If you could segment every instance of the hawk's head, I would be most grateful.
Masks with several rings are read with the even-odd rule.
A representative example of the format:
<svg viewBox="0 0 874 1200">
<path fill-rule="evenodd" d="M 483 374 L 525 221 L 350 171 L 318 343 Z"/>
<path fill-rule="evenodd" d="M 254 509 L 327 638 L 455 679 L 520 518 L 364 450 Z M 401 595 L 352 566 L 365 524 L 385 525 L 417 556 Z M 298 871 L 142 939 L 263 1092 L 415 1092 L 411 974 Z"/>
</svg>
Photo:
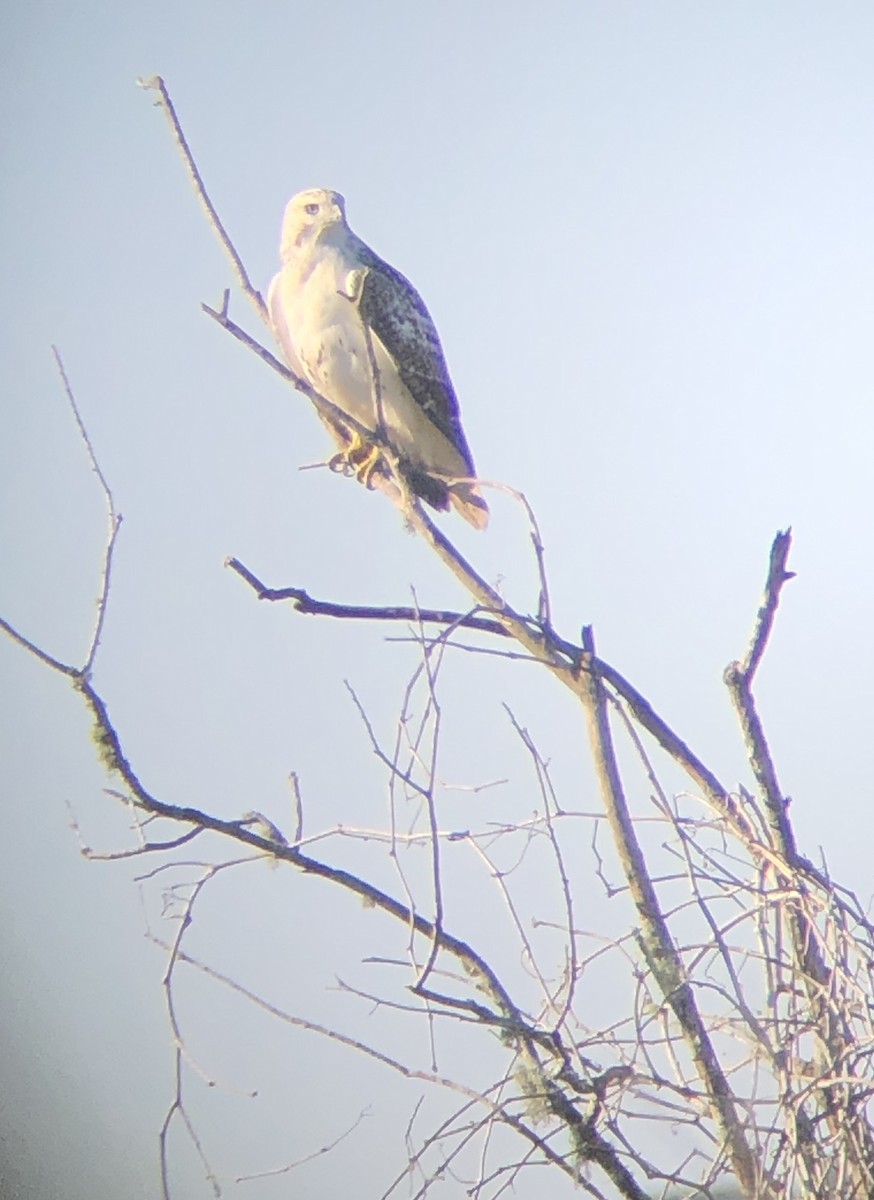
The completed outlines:
<svg viewBox="0 0 874 1200">
<path fill-rule="evenodd" d="M 284 214 L 280 248 L 280 256 L 283 261 L 298 253 L 301 248 L 318 240 L 326 230 L 338 225 L 345 226 L 345 202 L 343 196 L 331 189 L 315 188 L 299 192 L 289 201 Z"/>
</svg>

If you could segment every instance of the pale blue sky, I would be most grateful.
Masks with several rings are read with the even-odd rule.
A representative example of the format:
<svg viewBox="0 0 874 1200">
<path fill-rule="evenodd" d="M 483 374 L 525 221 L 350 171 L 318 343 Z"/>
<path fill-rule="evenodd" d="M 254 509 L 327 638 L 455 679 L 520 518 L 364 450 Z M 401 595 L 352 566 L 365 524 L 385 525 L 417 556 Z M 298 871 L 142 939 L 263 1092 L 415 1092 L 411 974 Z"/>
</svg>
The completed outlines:
<svg viewBox="0 0 874 1200">
<path fill-rule="evenodd" d="M 352 227 L 418 285 L 440 329 L 480 474 L 523 489 L 539 514 L 559 626 L 568 637 L 592 621 L 602 653 L 635 681 L 725 778 L 746 778 L 721 671 L 746 643 L 774 530 L 794 525 L 794 569 L 759 690 L 803 850 L 865 894 L 870 888 L 871 795 L 867 781 L 874 574 L 869 555 L 874 427 L 874 11 L 868 3 L 449 3 L 55 4 L 34 2 L 0 16 L 4 278 L 0 331 L 3 405 L 0 611 L 56 656 L 75 661 L 87 643 L 104 529 L 100 500 L 56 378 L 48 346 L 58 344 L 124 521 L 103 648 L 95 674 L 134 761 L 156 793 L 233 817 L 255 806 L 289 825 L 285 774 L 300 771 L 312 828 L 384 822 L 384 786 L 342 682 L 349 678 L 384 732 L 390 731 L 415 651 L 385 644 L 382 629 L 327 624 L 261 605 L 221 564 L 235 553 L 269 582 L 360 603 L 460 604 L 464 599 L 383 499 L 325 472 L 296 470 L 326 455 L 327 437 L 307 405 L 199 312 L 201 300 L 216 304 L 233 278 L 197 206 L 162 117 L 135 78 L 164 75 L 216 205 L 260 287 L 274 271 L 282 209 L 291 192 L 324 184 L 345 193 Z M 126 818 L 107 796 L 76 697 L 16 648 L 0 641 L 4 947 L 2 1149 L 12 1197 L 156 1196 L 156 1132 L 170 1095 L 171 1057 L 160 992 L 161 958 L 145 941 L 134 868 L 81 862 L 64 802 L 69 800 L 95 847 L 122 845 Z M 265 1097 L 257 1110 L 223 1091 L 197 1098 L 203 1129 L 231 1173 L 307 1153 L 354 1121 L 366 1094 L 375 1108 L 364 1136 L 294 1179 L 309 1197 L 337 1195 L 353 1164 L 360 1195 L 381 1195 L 410 1109 L 376 1069 L 329 1051 L 330 1068 L 301 1111 L 290 1064 L 321 1070 L 325 1047 L 275 1033 L 207 988 L 193 987 L 191 1013 L 212 1071 Z M 345 952 L 366 953 L 374 922 L 316 884 L 256 865 L 218 885 L 199 947 L 303 1009 L 348 1024 L 359 1010 L 330 990 Z M 446 670 L 447 778 L 465 783 L 510 776 L 510 787 L 460 800 L 453 818 L 474 824 L 532 808 L 524 759 L 505 726 L 504 699 L 538 738 L 569 806 L 594 806 L 576 710 L 544 678 L 463 656 Z M 480 569 L 525 609 L 536 602 L 523 522 L 509 500 L 496 494 L 487 536 L 445 523 Z M 195 1163 L 179 1150 L 180 1195 L 208 1195 Z M 288 1195 L 289 1180 L 228 1194 Z M 459 933 L 477 925 L 461 905 Z"/>
</svg>

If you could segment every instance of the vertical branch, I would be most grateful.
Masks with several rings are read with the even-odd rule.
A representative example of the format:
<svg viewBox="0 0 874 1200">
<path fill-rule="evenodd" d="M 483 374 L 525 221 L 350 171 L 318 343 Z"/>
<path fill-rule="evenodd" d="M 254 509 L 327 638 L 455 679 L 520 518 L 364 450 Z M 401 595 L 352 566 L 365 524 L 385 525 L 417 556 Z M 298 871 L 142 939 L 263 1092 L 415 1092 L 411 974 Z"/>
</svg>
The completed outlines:
<svg viewBox="0 0 874 1200">
<path fill-rule="evenodd" d="M 417 766 L 425 773 L 426 782 L 419 786 L 419 793 L 425 804 L 428 820 L 428 837 L 431 854 L 431 869 L 434 910 L 434 935 L 426 962 L 419 970 L 414 990 L 422 988 L 433 967 L 439 952 L 439 943 L 443 928 L 444 909 L 441 876 L 440 843 L 435 795 L 441 718 L 441 710 L 436 691 L 436 685 L 445 649 L 445 640 L 452 628 L 446 631 L 434 642 L 428 642 L 420 619 L 418 625 L 417 638 L 422 654 L 422 658 L 407 686 L 398 731 L 394 760 L 399 761 L 402 735 L 406 737 L 410 754 L 409 765 L 400 777 L 410 777 Z M 416 727 L 410 737 L 409 720 L 414 689 L 420 680 L 424 681 L 426 699 Z M 437 656 L 436 667 L 432 662 L 432 654 Z M 394 827 L 396 817 L 392 811 L 392 823 Z M 425 737 L 430 732 L 429 746 Z M 395 853 L 395 840 L 393 836 L 393 853 Z"/>
<path fill-rule="evenodd" d="M 757 709 L 752 690 L 753 681 L 769 639 L 783 586 L 795 575 L 785 569 L 791 543 L 791 530 L 777 533 L 772 544 L 765 590 L 756 618 L 753 635 L 744 662 L 733 662 L 726 669 L 724 678 L 739 717 L 752 770 L 762 793 L 775 846 L 791 866 L 796 865 L 797 851 L 793 831 L 786 812 L 786 803 L 779 785 L 776 769 Z"/>
<path fill-rule="evenodd" d="M 536 515 L 525 493 L 504 483 L 491 484 L 498 490 L 506 492 L 524 508 L 529 526 L 529 535 L 536 562 L 539 586 L 539 593 L 537 611 L 537 623 L 545 630 L 552 630 L 552 613 L 545 557 L 545 549 Z"/>
<path fill-rule="evenodd" d="M 601 792 L 617 851 L 642 927 L 641 945 L 646 959 L 664 997 L 679 1022 L 699 1074 L 708 1091 L 711 1105 L 727 1143 L 734 1173 L 745 1196 L 752 1200 L 762 1196 L 756 1161 L 747 1142 L 730 1086 L 720 1065 L 704 1023 L 699 1013 L 692 988 L 686 980 L 682 962 L 663 915 L 631 818 L 615 755 L 607 708 L 607 694 L 601 681 L 593 672 L 581 674 L 581 691 L 589 727 L 590 740 Z M 586 654 L 595 655 L 594 638 L 590 626 L 583 629 L 583 647 Z"/>
<path fill-rule="evenodd" d="M 435 934 L 429 956 L 416 982 L 416 987 L 421 988 L 434 967 L 439 951 L 440 937 L 443 931 L 444 911 L 440 849 L 435 791 L 441 723 L 441 709 L 436 692 L 436 681 L 446 644 L 438 641 L 440 648 L 436 669 L 432 669 L 431 656 L 434 646 L 427 646 L 423 627 L 420 623 L 419 629 L 423 658 L 423 673 L 427 682 L 428 700 L 432 725 L 430 755 L 426 801 L 429 825 L 434 912 L 434 926 Z"/>
<path fill-rule="evenodd" d="M 110 587 L 114 549 L 122 520 L 121 514 L 116 511 L 112 492 L 97 459 L 93 446 L 81 415 L 59 351 L 56 346 L 52 346 L 52 352 L 59 375 L 92 469 L 98 480 L 105 499 L 108 524 L 108 533 L 103 556 L 100 587 L 97 603 L 97 615 L 86 658 L 81 671 L 84 676 L 90 675 L 100 641 L 105 619 Z"/>
<path fill-rule="evenodd" d="M 791 881 L 799 887 L 798 872 L 802 866 L 771 751 L 757 709 L 752 686 L 768 642 L 783 586 L 794 576 L 785 568 L 791 544 L 791 530 L 777 533 L 771 547 L 765 590 L 755 620 L 753 633 L 744 661 L 730 663 L 724 675 L 742 729 L 749 761 L 762 795 L 773 843 L 784 861 Z M 804 892 L 799 888 L 798 899 L 785 907 L 793 953 L 821 1046 L 817 1071 L 823 1077 L 846 1070 L 847 1059 L 853 1048 L 853 1032 L 847 1011 L 830 1003 L 835 981 L 820 944 L 817 927 L 802 901 Z M 874 1135 L 865 1121 L 858 1122 L 858 1143 L 851 1149 L 841 1093 L 835 1085 L 823 1085 L 819 1098 L 832 1137 L 843 1142 L 847 1155 L 846 1169 L 855 1187 L 868 1187 L 874 1170 Z"/>
<path fill-rule="evenodd" d="M 544 807 L 544 819 L 546 834 L 550 844 L 560 884 L 565 912 L 565 924 L 562 931 L 566 936 L 566 967 L 567 979 L 562 1002 L 558 1001 L 559 991 L 554 994 L 546 985 L 538 966 L 535 965 L 538 977 L 541 981 L 547 1002 L 554 1014 L 554 1028 L 559 1031 L 571 1011 L 580 970 L 575 934 L 574 903 L 569 877 L 555 826 L 554 817 L 559 807 L 548 768 L 528 730 L 520 725 L 509 706 L 503 704 L 513 727 L 529 754 L 533 762 Z M 517 922 L 531 960 L 535 962 L 534 955 L 522 930 L 521 922 Z"/>
</svg>

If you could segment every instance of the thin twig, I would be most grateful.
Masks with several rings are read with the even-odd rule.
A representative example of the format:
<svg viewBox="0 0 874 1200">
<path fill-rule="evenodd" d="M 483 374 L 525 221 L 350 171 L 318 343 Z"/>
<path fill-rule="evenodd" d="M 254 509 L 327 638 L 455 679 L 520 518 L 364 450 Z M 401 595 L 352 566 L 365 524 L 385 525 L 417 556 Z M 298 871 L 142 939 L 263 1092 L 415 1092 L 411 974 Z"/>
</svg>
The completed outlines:
<svg viewBox="0 0 874 1200">
<path fill-rule="evenodd" d="M 58 672 L 74 679 L 78 678 L 81 669 L 65 663 L 51 655 L 21 633 L 12 625 L 0 616 L 0 629 L 4 632 L 15 642 L 35 657 L 45 665 Z"/>
<path fill-rule="evenodd" d="M 520 725 L 511 709 L 505 704 L 505 708 L 516 732 L 531 757 L 537 775 L 544 806 L 544 814 L 547 834 L 554 857 L 566 913 L 567 959 L 567 983 L 564 1000 L 556 1013 L 555 1026 L 556 1031 L 562 1027 L 572 1007 L 579 973 L 576 944 L 573 932 L 575 923 L 573 898 L 564 856 L 553 821 L 558 812 L 559 807 L 548 768 L 527 728 Z M 556 1007 L 554 998 L 550 996 L 551 1006 Z"/>
<path fill-rule="evenodd" d="M 82 673 L 87 676 L 92 669 L 103 629 L 110 590 L 114 549 L 123 517 L 116 510 L 112 492 L 99 463 L 92 443 L 82 418 L 59 351 L 56 346 L 52 346 L 52 353 L 72 412 L 92 469 L 98 479 L 106 504 L 108 528 L 107 537 L 104 549 L 100 588 L 97 603 L 97 615 Z"/>
<path fill-rule="evenodd" d="M 286 1174 L 332 1151 L 355 1131 L 361 1123 L 370 1113 L 370 1109 L 366 1108 L 360 1112 L 357 1118 L 347 1129 L 332 1140 L 316 1150 L 278 1168 L 267 1169 L 244 1175 L 237 1176 L 234 1182 L 239 1183 Z"/>
<path fill-rule="evenodd" d="M 259 357 L 279 375 L 297 389 L 315 398 L 316 395 L 305 380 L 292 371 L 271 352 L 228 316 L 228 309 L 230 298 L 230 292 L 227 288 L 223 295 L 222 309 L 215 309 L 203 302 L 201 304 L 201 310 L 239 341 Z"/>
<path fill-rule="evenodd" d="M 268 321 L 264 299 L 251 282 L 241 258 L 235 248 L 208 194 L 203 180 L 190 149 L 164 81 L 159 75 L 148 79 L 139 79 L 137 84 L 144 89 L 157 92 L 159 98 L 156 103 L 164 111 L 198 198 L 209 222 L 219 239 L 233 267 L 241 288 L 263 320 Z"/>
</svg>

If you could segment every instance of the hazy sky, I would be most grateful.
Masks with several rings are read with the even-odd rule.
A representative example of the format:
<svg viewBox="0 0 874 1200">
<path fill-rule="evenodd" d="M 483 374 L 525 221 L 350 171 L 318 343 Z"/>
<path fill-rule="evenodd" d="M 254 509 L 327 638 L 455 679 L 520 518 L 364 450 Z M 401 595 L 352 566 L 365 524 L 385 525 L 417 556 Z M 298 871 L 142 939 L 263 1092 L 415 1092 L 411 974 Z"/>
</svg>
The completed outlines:
<svg viewBox="0 0 874 1200">
<path fill-rule="evenodd" d="M 457 606 L 466 600 L 383 498 L 327 472 L 297 470 L 326 456 L 329 441 L 308 405 L 200 312 L 234 280 L 188 184 L 162 115 L 136 77 L 164 75 L 212 196 L 256 283 L 265 288 L 275 268 L 283 204 L 299 188 L 326 185 L 345 193 L 351 226 L 418 285 L 441 332 L 480 475 L 522 488 L 539 515 L 558 626 L 570 638 L 591 621 L 602 654 L 629 675 L 725 779 L 749 781 L 720 673 L 745 647 L 775 530 L 794 526 L 794 570 L 758 689 L 803 851 L 862 893 L 870 891 L 871 526 L 874 365 L 874 10 L 868 3 L 443 2 L 61 4 L 33 0 L 0 16 L 3 219 L 0 613 L 62 660 L 80 661 L 89 636 L 106 522 L 48 348 L 57 343 L 123 520 L 112 599 L 95 677 L 141 777 L 157 795 L 233 818 L 254 807 L 292 828 L 286 774 L 300 772 L 310 829 L 386 824 L 385 782 L 343 681 L 353 684 L 382 736 L 389 738 L 417 652 L 372 627 L 319 622 L 261 603 L 221 564 L 234 553 L 272 585 L 294 584 L 336 601 Z M 89 741 L 87 717 L 69 688 L 13 645 L 0 640 L 2 806 L 2 1141 L 4 1198 L 157 1196 L 157 1131 L 172 1095 L 172 1055 L 160 984 L 165 957 L 149 943 L 137 875 L 157 863 L 93 864 L 80 859 L 68 803 L 95 850 L 134 844 Z M 231 1195 L 380 1196 L 404 1160 L 403 1133 L 417 1093 L 388 1091 L 385 1072 L 334 1047 L 274 1025 L 197 977 L 182 994 L 191 1049 L 220 1088 L 189 1084 L 201 1131 Z M 391 1024 L 335 989 L 338 974 L 378 989 L 357 961 L 404 939 L 323 885 L 254 863 L 216 881 L 190 948 L 291 1010 L 377 1038 Z M 532 730 L 569 807 L 596 807 L 577 709 L 538 673 L 459 653 L 444 674 L 445 779 L 468 786 L 507 777 L 507 786 L 448 798 L 446 819 L 463 828 L 531 811 L 538 799 L 501 702 Z M 511 499 L 495 492 L 486 536 L 445 520 L 464 552 L 524 610 L 537 603 L 525 525 Z M 310 1154 L 351 1126 L 366 1103 L 373 1111 L 338 1150 L 292 1176 L 236 1188 L 228 1179 Z M 182 1137 L 173 1142 L 178 1196 L 212 1194 Z M 460 876 L 450 915 L 461 936 L 490 931 Z M 143 888 L 150 923 L 162 936 L 160 879 Z M 412 1054 L 428 1053 L 413 1017 L 398 1036 Z M 324 849 L 331 862 L 353 861 L 357 848 L 334 842 Z M 263 336 L 235 296 L 231 314 Z M 385 865 L 370 867 L 387 888 L 398 884 Z"/>
</svg>

